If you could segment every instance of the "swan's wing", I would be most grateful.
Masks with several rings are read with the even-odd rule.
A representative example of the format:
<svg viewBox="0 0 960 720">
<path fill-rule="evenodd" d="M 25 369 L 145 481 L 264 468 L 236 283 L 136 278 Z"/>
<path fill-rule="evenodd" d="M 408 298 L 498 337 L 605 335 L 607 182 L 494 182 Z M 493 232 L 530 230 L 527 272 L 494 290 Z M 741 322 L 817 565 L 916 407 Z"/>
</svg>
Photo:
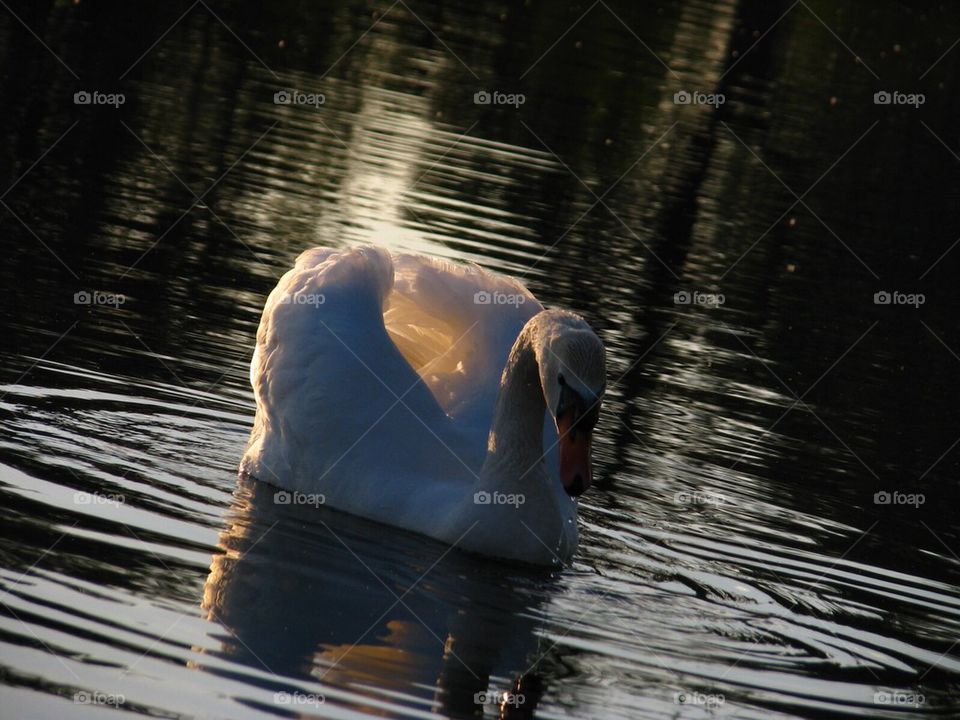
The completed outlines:
<svg viewBox="0 0 960 720">
<path fill-rule="evenodd" d="M 384 316 L 386 329 L 400 351 L 423 378 L 446 413 L 462 424 L 474 428 L 485 436 L 490 424 L 501 375 L 511 348 L 524 324 L 542 309 L 540 303 L 519 281 L 487 271 L 473 264 L 460 264 L 441 259 L 398 253 L 394 258 L 395 278 Z"/>
<path fill-rule="evenodd" d="M 301 254 L 294 268 L 285 274 L 267 300 L 257 335 L 257 346 L 251 368 L 251 379 L 257 403 L 257 416 L 242 468 L 261 479 L 290 487 L 284 476 L 318 483 L 334 464 L 339 464 L 339 477 L 382 467 L 395 473 L 417 473 L 416 463 L 430 457 L 430 463 L 457 462 L 442 445 L 457 444 L 445 434 L 452 422 L 384 329 L 383 308 L 394 284 L 394 266 L 388 251 L 369 247 L 340 251 L 320 247 Z M 460 457 L 466 452 L 457 446 Z"/>
</svg>

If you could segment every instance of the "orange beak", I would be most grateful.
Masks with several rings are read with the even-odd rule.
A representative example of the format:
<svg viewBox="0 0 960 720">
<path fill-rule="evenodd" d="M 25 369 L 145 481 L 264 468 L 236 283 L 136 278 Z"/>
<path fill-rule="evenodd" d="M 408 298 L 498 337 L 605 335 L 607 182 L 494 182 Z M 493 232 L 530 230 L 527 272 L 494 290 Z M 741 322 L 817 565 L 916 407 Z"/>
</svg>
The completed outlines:
<svg viewBox="0 0 960 720">
<path fill-rule="evenodd" d="M 559 436 L 560 454 L 559 465 L 560 477 L 565 490 L 572 497 L 577 497 L 587 490 L 592 482 L 591 455 L 592 431 L 582 426 L 576 427 L 576 411 L 572 407 L 557 418 L 557 425 Z"/>
</svg>

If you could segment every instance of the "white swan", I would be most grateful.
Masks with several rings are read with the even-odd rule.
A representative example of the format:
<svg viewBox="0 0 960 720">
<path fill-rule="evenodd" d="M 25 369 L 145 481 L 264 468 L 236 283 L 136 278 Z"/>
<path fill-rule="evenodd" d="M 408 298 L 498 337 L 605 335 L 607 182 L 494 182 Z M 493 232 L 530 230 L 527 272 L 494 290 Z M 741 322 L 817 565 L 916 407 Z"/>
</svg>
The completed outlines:
<svg viewBox="0 0 960 720">
<path fill-rule="evenodd" d="M 605 387 L 605 349 L 583 318 L 563 310 L 546 310 L 520 282 L 475 267 L 372 247 L 343 250 L 316 248 L 303 253 L 269 296 L 260 323 L 250 374 L 257 405 L 255 422 L 240 470 L 292 492 L 293 502 L 314 502 L 427 535 L 472 552 L 546 565 L 569 561 L 577 546 L 576 497 L 591 484 L 591 435 Z"/>
</svg>

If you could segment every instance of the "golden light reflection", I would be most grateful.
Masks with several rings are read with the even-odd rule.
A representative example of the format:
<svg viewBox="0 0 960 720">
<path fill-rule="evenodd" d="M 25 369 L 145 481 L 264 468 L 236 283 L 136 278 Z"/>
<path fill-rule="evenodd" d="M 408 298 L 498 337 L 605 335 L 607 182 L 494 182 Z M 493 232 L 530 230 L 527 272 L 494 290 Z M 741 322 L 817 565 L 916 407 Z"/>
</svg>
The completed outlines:
<svg viewBox="0 0 960 720">
<path fill-rule="evenodd" d="M 207 647 L 194 647 L 195 653 L 246 664 L 258 672 L 269 671 L 284 689 L 294 682 L 314 684 L 316 693 L 325 689 L 350 706 L 377 715 L 386 712 L 381 704 L 388 697 L 410 697 L 415 688 L 433 687 L 436 706 L 443 712 L 472 707 L 475 694 L 485 692 L 492 674 L 509 674 L 513 668 L 524 667 L 536 643 L 533 621 L 522 612 L 525 600 L 512 586 L 498 582 L 508 570 L 471 557 L 448 554 L 423 582 L 409 585 L 436 561 L 437 547 L 432 543 L 396 547 L 383 541 L 384 528 L 358 526 L 360 520 L 320 508 L 275 504 L 273 487 L 243 477 L 213 558 L 200 602 L 208 621 L 227 631 L 210 633 Z M 203 660 L 191 664 L 202 670 Z"/>
</svg>

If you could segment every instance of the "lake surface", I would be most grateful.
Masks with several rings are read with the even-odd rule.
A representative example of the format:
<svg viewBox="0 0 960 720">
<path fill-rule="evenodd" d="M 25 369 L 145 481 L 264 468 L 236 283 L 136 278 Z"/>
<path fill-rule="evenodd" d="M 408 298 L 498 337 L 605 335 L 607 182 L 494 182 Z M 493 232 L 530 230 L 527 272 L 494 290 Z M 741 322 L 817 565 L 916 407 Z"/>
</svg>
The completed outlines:
<svg viewBox="0 0 960 720">
<path fill-rule="evenodd" d="M 0 283 L 0 514 L 0 717 L 334 717 L 741 718 L 956 717 L 960 712 L 960 450 L 958 293 L 960 205 L 959 9 L 845 2 L 449 3 L 372 3 L 17 3 L 0 7 Z M 364 242 L 465 260 L 520 277 L 545 304 L 582 312 L 608 345 L 609 388 L 596 439 L 596 484 L 581 501 L 579 551 L 572 566 L 549 573 L 482 560 L 419 537 L 318 508 L 275 505 L 271 487 L 236 477 L 254 413 L 247 368 L 265 296 L 302 249 Z"/>
</svg>

